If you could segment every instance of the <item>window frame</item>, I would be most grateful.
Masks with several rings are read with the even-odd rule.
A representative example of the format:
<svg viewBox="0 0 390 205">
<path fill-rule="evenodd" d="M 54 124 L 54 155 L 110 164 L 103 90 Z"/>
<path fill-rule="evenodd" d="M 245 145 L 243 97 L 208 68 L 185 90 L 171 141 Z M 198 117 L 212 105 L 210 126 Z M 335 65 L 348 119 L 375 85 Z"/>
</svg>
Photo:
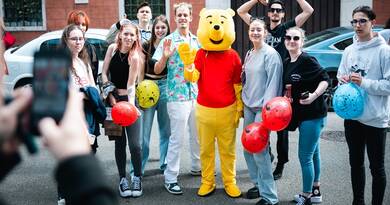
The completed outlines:
<svg viewBox="0 0 390 205">
<path fill-rule="evenodd" d="M 121 19 L 125 13 L 125 0 L 119 0 L 119 15 Z M 165 0 L 165 14 L 162 15 L 165 15 L 168 21 L 170 21 L 170 0 Z M 137 18 L 133 19 L 129 19 L 132 20 L 137 20 Z M 152 9 L 152 13 L 154 16 L 153 12 L 154 13 Z M 152 18 L 153 20 L 153 17 Z"/>
<path fill-rule="evenodd" d="M 9 31 L 46 31 L 47 29 L 46 23 L 47 24 L 46 16 L 45 1 L 47 0 L 39 0 L 41 1 L 42 19 L 42 26 L 5 26 L 6 30 Z M 4 14 L 4 5 L 3 1 L 0 1 L 0 5 L 1 9 L 0 8 L 0 13 L 3 18 Z"/>
</svg>

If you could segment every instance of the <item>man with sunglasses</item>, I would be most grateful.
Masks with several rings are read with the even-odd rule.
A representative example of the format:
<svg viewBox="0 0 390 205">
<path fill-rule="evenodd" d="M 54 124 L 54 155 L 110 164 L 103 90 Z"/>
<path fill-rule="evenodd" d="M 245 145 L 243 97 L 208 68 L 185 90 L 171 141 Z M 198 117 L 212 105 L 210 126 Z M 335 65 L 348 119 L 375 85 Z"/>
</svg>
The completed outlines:
<svg viewBox="0 0 390 205">
<path fill-rule="evenodd" d="M 273 47 L 280 55 L 283 61 L 287 57 L 288 53 L 284 44 L 284 38 L 287 29 L 297 26 L 297 27 L 301 27 L 307 20 L 312 14 L 314 10 L 308 2 L 304 0 L 297 0 L 297 2 L 303 11 L 293 19 L 283 22 L 282 21 L 285 16 L 285 9 L 284 2 L 280 0 L 250 0 L 241 6 L 237 11 L 240 17 L 249 25 L 252 18 L 248 11 L 258 3 L 262 4 L 265 6 L 269 6 L 267 15 L 268 15 L 270 21 L 268 29 L 268 35 L 266 39 L 267 44 Z M 288 162 L 288 130 L 284 130 L 277 132 L 277 144 L 278 162 L 276 167 L 273 173 L 275 180 L 281 179 L 284 167 L 284 164 Z M 254 194 L 259 192 L 256 190 L 247 190 L 249 191 L 253 191 Z M 257 198 L 257 193 L 253 196 Z M 270 152 L 270 153 L 272 157 L 272 153 Z"/>
</svg>

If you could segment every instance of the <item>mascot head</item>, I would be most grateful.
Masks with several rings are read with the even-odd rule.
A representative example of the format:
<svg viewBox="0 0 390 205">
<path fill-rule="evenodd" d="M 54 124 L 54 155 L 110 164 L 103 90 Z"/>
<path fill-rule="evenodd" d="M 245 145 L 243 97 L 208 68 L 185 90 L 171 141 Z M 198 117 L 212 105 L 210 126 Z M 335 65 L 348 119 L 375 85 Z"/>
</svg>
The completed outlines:
<svg viewBox="0 0 390 205">
<path fill-rule="evenodd" d="M 235 12 L 230 8 L 225 10 L 217 9 L 207 9 L 203 8 L 200 13 L 200 17 L 199 24 L 197 32 L 197 36 L 199 41 L 201 45 L 204 50 L 213 51 L 222 51 L 230 49 L 231 46 L 235 40 L 235 30 L 233 18 Z"/>
</svg>

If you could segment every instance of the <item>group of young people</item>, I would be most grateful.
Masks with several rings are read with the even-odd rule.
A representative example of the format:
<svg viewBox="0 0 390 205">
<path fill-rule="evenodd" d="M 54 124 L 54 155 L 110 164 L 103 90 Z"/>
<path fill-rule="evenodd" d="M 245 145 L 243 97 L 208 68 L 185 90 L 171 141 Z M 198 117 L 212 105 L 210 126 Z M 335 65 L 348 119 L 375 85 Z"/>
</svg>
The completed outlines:
<svg viewBox="0 0 390 205">
<path fill-rule="evenodd" d="M 158 16 L 152 22 L 152 11 L 148 3 L 142 3 L 137 9 L 138 24 L 124 18 L 111 27 L 108 42 L 111 42 L 105 55 L 102 74 L 102 93 L 107 104 L 112 106 L 121 101 L 127 101 L 138 107 L 139 117 L 135 123 L 122 129 L 122 136 L 115 136 L 115 157 L 119 175 L 119 193 L 121 197 L 140 197 L 143 193 L 142 178 L 149 155 L 149 145 L 153 119 L 156 111 L 160 137 L 160 155 L 159 168 L 164 174 L 164 186 L 170 194 L 183 194 L 182 188 L 178 182 L 182 144 L 185 138 L 183 133 L 189 133 L 189 138 L 192 175 L 201 175 L 198 135 L 196 130 L 195 111 L 197 96 L 197 84 L 184 80 L 183 62 L 176 48 L 184 42 L 197 49 L 201 47 L 196 36 L 190 32 L 190 24 L 192 20 L 192 5 L 187 3 L 174 4 L 174 18 L 177 29 L 171 33 L 169 24 L 165 16 Z M 249 25 L 248 35 L 253 47 L 247 53 L 243 62 L 241 78 L 243 87 L 241 96 L 244 104 L 244 126 L 261 121 L 260 111 L 267 101 L 277 96 L 286 96 L 290 99 L 293 110 L 293 117 L 287 129 L 277 133 L 277 167 L 272 171 L 273 156 L 269 145 L 260 153 L 243 152 L 253 187 L 246 192 L 247 199 L 261 198 L 256 205 L 279 204 L 275 181 L 282 177 L 284 166 L 288 161 L 288 131 L 299 130 L 298 156 L 301 165 L 302 177 L 302 193 L 293 196 L 298 205 L 305 205 L 323 202 L 320 190 L 320 177 L 321 167 L 319 137 L 326 123 L 327 109 L 324 94 L 328 86 L 329 76 L 315 58 L 302 51 L 306 34 L 300 27 L 309 19 L 314 10 L 306 0 L 296 0 L 302 12 L 293 19 L 284 21 L 285 13 L 284 2 L 279 0 L 249 0 L 236 11 L 244 22 Z M 366 146 L 373 180 L 372 204 L 382 204 L 386 185 L 384 165 L 386 130 L 389 121 L 390 69 L 390 47 L 383 38 L 372 30 L 376 16 L 371 7 L 361 6 L 354 9 L 351 23 L 355 32 L 353 44 L 346 49 L 343 55 L 337 76 L 341 83 L 352 82 L 360 86 L 365 94 L 365 108 L 362 116 L 352 120 L 345 120 L 345 135 L 348 143 L 353 191 L 353 204 L 364 204 L 364 192 L 365 180 L 364 155 Z M 89 19 L 84 11 L 72 11 L 68 17 L 68 26 L 64 29 L 60 45 L 69 49 L 72 55 L 72 65 L 71 74 L 72 84 L 83 91 L 84 109 L 95 107 L 101 108 L 101 112 L 106 111 L 101 106 L 100 98 L 94 99 L 97 90 L 98 62 L 94 48 L 85 41 L 85 33 L 88 29 Z M 152 80 L 159 86 L 160 98 L 154 106 L 146 109 L 139 106 L 135 95 L 136 85 L 144 79 Z M 96 153 L 98 135 L 102 116 L 96 111 L 86 129 L 88 133 L 93 152 Z M 258 3 L 268 8 L 269 25 L 261 18 L 251 16 L 249 12 Z M 126 146 L 127 142 L 131 153 L 130 183 L 126 176 Z M 65 204 L 64 193 L 64 186 L 58 186 L 59 204 Z M 286 95 L 286 87 L 291 87 L 291 94 Z M 356 66 L 365 72 L 356 73 Z M 308 93 L 305 97 L 301 93 Z"/>
</svg>

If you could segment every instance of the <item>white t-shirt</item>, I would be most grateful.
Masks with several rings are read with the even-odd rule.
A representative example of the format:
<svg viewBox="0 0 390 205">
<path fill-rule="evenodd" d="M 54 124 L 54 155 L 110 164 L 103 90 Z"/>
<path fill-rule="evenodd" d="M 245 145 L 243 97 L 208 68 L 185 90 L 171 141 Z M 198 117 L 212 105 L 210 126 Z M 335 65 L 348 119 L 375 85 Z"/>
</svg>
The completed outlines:
<svg viewBox="0 0 390 205">
<path fill-rule="evenodd" d="M 72 84 L 78 88 L 84 87 L 87 86 L 94 86 L 94 85 L 91 68 L 90 65 L 86 66 L 84 62 L 79 58 L 73 60 L 73 65 L 75 73 L 73 72 L 70 73 Z"/>
</svg>

